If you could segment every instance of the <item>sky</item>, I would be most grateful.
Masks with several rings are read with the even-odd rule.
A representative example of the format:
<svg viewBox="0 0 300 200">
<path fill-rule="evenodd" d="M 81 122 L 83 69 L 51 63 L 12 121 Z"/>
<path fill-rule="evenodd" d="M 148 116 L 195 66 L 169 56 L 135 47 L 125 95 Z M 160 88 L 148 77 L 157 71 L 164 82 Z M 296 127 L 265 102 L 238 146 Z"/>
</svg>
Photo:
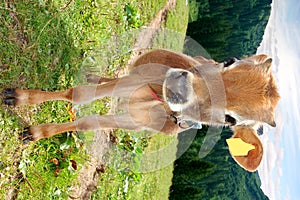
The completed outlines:
<svg viewBox="0 0 300 200">
<path fill-rule="evenodd" d="M 300 108 L 299 104 L 300 100 L 300 0 L 273 0 L 271 13 L 261 46 L 257 49 L 257 54 L 264 53 L 273 58 L 273 71 L 279 90 L 281 97 L 276 113 L 276 119 L 277 127 L 273 128 L 266 125 L 264 127 L 264 133 L 261 138 L 264 148 L 264 156 L 261 164 L 258 170 L 262 183 L 261 187 L 265 194 L 272 200 L 300 200 L 300 133 Z"/>
</svg>

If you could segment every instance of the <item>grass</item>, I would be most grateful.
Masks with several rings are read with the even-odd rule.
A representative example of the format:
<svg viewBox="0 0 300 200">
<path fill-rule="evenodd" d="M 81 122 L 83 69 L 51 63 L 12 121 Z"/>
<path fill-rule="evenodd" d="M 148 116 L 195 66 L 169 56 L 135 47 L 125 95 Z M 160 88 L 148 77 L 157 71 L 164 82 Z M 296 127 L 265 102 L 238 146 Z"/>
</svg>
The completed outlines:
<svg viewBox="0 0 300 200">
<path fill-rule="evenodd" d="M 168 13 L 168 16 L 163 30 L 159 31 L 158 36 L 155 38 L 153 46 L 158 48 L 173 49 L 171 50 L 182 52 L 183 50 L 187 27 L 189 9 L 185 1 L 177 1 L 175 8 Z"/>
<path fill-rule="evenodd" d="M 108 156 L 110 165 L 108 169 L 108 173 L 103 174 L 96 191 L 93 196 L 93 199 L 168 199 L 169 193 L 169 188 L 172 183 L 173 161 L 175 160 L 176 146 L 178 142 L 176 137 L 167 136 L 160 134 L 155 135 L 150 137 L 144 133 L 125 132 L 129 141 L 136 141 L 136 143 L 129 145 L 133 148 L 142 148 L 141 154 L 139 151 L 123 151 L 118 148 L 114 149 Z M 120 134 L 125 134 L 122 130 Z"/>
<path fill-rule="evenodd" d="M 7 87 L 30 88 L 52 91 L 65 89 L 69 87 L 85 83 L 83 78 L 89 64 L 87 57 L 94 55 L 97 67 L 87 70 L 97 70 L 100 75 L 113 76 L 125 65 L 130 55 L 130 46 L 132 42 L 128 36 L 138 28 L 147 24 L 166 3 L 166 0 L 144 1 L 132 1 L 128 0 L 118 1 L 101 0 L 75 1 L 56 0 L 50 1 L 17 0 L 0 2 L 0 91 Z M 18 133 L 22 132 L 27 126 L 43 123 L 59 123 L 72 120 L 70 113 L 70 105 L 65 102 L 48 102 L 41 105 L 27 106 L 12 108 L 4 106 L 0 108 L 0 199 L 9 198 L 9 191 L 16 187 L 18 194 L 18 199 L 66 199 L 71 185 L 76 179 L 77 174 L 88 158 L 84 148 L 83 141 L 72 133 L 68 133 L 24 146 L 18 139 Z M 94 195 L 94 199 L 136 199 L 135 194 L 140 193 L 139 199 L 166 199 L 172 176 L 172 164 L 161 170 L 143 174 L 126 170 L 126 161 L 121 167 L 109 167 L 102 177 L 97 190 Z M 137 158 L 133 163 L 140 165 L 140 153 L 163 147 L 174 139 L 158 135 L 150 138 L 120 131 L 119 137 L 124 139 L 129 135 L 135 139 L 136 143 L 132 144 Z M 184 33 L 186 29 L 187 19 L 187 8 L 183 5 L 183 1 L 178 1 L 176 9 L 167 17 L 166 28 Z M 88 110 L 79 110 L 81 115 L 91 112 L 106 113 L 109 99 L 86 106 Z M 180 38 L 180 42 L 168 46 L 168 48 L 181 48 L 183 43 Z M 118 38 L 118 45 L 113 45 L 112 38 Z M 160 44 L 169 43 L 162 39 Z M 148 145 L 144 145 L 145 140 Z M 107 57 L 104 61 L 103 56 Z"/>
<path fill-rule="evenodd" d="M 169 193 L 167 192 L 172 183 L 173 171 L 173 161 L 175 161 L 175 156 L 174 152 L 176 152 L 177 148 L 177 144 L 178 142 L 175 136 L 164 137 L 166 136 L 160 134 L 152 138 L 150 145 L 146 148 L 144 154 L 149 156 L 144 159 L 145 161 L 141 165 L 145 165 L 149 172 L 145 173 L 142 180 L 140 184 L 133 188 L 133 194 L 136 194 L 137 199 L 168 199 Z M 150 183 L 158 183 L 156 184 L 148 184 Z"/>
</svg>

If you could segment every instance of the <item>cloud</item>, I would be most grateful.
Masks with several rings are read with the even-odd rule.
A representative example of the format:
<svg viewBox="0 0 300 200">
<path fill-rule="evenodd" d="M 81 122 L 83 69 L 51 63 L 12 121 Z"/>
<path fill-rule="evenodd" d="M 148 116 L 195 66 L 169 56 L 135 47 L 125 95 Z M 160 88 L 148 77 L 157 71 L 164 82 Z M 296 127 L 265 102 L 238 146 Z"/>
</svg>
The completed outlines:
<svg viewBox="0 0 300 200">
<path fill-rule="evenodd" d="M 284 150 L 280 147 L 280 143 L 274 142 L 280 140 L 282 135 L 280 134 L 276 134 L 277 131 L 273 130 L 267 130 L 266 133 L 261 138 L 263 144 L 264 150 L 264 156 L 261 164 L 258 170 L 262 181 L 262 185 L 261 188 L 270 199 L 274 200 L 277 198 L 276 197 L 280 196 L 280 183 L 281 183 L 280 179 L 283 174 L 283 171 L 281 166 L 284 154 Z"/>
<path fill-rule="evenodd" d="M 290 191 L 288 187 L 286 190 L 287 191 L 284 197 L 284 200 L 291 200 Z"/>
<path fill-rule="evenodd" d="M 300 117 L 300 111 L 299 107 L 300 97 L 300 92 L 298 88 L 300 84 L 299 76 L 300 74 L 300 68 L 298 68 L 300 61 L 299 55 L 300 53 L 300 29 L 299 12 L 300 4 L 298 0 L 296 5 L 294 0 L 282 1 L 277 0 L 273 1 L 272 10 L 269 22 L 267 26 L 262 44 L 258 49 L 257 53 L 268 53 L 273 59 L 273 71 L 278 84 L 281 97 L 278 108 L 276 112 L 276 119 L 277 125 L 276 129 L 265 127 L 264 134 L 261 138 L 265 152 L 260 168 L 258 169 L 262 182 L 262 188 L 265 193 L 271 200 L 284 199 L 288 200 L 298 198 L 293 193 L 296 188 L 297 174 L 294 173 L 295 168 L 295 162 L 300 163 L 299 156 L 297 156 L 300 151 L 300 142 L 295 138 L 300 138 L 300 129 L 299 125 Z"/>
</svg>

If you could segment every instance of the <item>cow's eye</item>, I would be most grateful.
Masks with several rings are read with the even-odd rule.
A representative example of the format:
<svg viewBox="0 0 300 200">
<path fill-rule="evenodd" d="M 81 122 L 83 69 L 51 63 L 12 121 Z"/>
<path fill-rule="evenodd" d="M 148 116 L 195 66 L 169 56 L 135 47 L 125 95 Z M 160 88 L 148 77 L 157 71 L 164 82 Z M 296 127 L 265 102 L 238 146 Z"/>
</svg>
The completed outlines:
<svg viewBox="0 0 300 200">
<path fill-rule="evenodd" d="M 261 125 L 257 130 L 258 135 L 263 135 L 263 126 Z"/>
<path fill-rule="evenodd" d="M 202 129 L 202 124 L 199 122 L 191 120 L 182 120 L 178 123 L 180 128 L 185 129 L 191 128 L 196 129 Z"/>
<path fill-rule="evenodd" d="M 236 119 L 229 115 L 225 115 L 225 122 L 231 125 L 232 126 L 236 125 L 237 121 L 236 123 Z"/>
<path fill-rule="evenodd" d="M 232 57 L 227 60 L 223 62 L 224 66 L 224 67 L 228 67 L 235 63 L 235 62 L 239 61 L 239 59 L 235 57 Z"/>
</svg>

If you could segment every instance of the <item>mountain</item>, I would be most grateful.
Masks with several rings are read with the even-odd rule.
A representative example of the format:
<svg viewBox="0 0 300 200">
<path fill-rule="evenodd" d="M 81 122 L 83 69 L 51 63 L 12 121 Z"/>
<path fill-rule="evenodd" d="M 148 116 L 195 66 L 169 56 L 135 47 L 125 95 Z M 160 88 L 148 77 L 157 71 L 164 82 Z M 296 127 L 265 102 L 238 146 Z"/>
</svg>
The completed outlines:
<svg viewBox="0 0 300 200">
<path fill-rule="evenodd" d="M 198 131 L 197 135 L 193 142 L 186 152 L 175 161 L 174 174 L 170 191 L 170 199 L 190 200 L 197 199 L 205 200 L 207 199 L 222 200 L 226 199 L 247 200 L 259 199 L 260 200 L 268 199 L 261 189 L 261 183 L 257 172 L 253 173 L 248 172 L 237 165 L 230 155 L 228 149 L 225 139 L 231 137 L 232 133 L 229 129 L 224 129 L 217 143 L 209 154 L 201 160 L 198 155 L 204 138 L 206 135 L 207 127 Z M 271 7 L 271 0 L 190 0 L 190 22 L 188 28 L 187 35 L 202 45 L 208 52 L 213 59 L 221 62 L 231 57 L 240 57 L 255 54 L 257 48 L 261 42 L 267 22 L 269 18 Z M 187 133 L 179 133 L 179 140 L 178 149 L 182 149 L 187 145 L 185 139 Z M 186 52 L 195 52 L 200 51 L 197 49 L 190 49 L 187 41 Z"/>
<path fill-rule="evenodd" d="M 263 193 L 260 187 L 261 183 L 257 172 L 251 173 L 246 171 L 236 164 L 230 155 L 225 140 L 230 137 L 231 137 L 232 133 L 229 129 L 224 129 L 217 143 L 209 154 L 205 157 L 201 159 L 198 156 L 202 143 L 207 131 L 207 127 L 202 130 L 199 130 L 191 145 L 186 152 L 175 161 L 174 174 L 170 191 L 170 198 L 171 200 L 216 199 L 222 200 L 226 199 L 230 200 L 234 199 L 241 200 L 251 200 L 255 199 L 264 200 L 269 198 Z M 179 141 L 178 148 L 181 149 L 186 146 L 185 142 L 186 134 L 191 134 L 188 132 L 179 133 Z"/>
<path fill-rule="evenodd" d="M 265 28 L 269 18 L 271 7 L 271 0 L 202 0 L 199 2 L 195 0 L 190 0 L 190 22 L 188 26 L 187 35 L 194 39 L 206 49 L 212 58 L 218 61 L 223 61 L 231 57 L 238 57 L 253 55 L 260 43 L 261 43 Z"/>
</svg>

